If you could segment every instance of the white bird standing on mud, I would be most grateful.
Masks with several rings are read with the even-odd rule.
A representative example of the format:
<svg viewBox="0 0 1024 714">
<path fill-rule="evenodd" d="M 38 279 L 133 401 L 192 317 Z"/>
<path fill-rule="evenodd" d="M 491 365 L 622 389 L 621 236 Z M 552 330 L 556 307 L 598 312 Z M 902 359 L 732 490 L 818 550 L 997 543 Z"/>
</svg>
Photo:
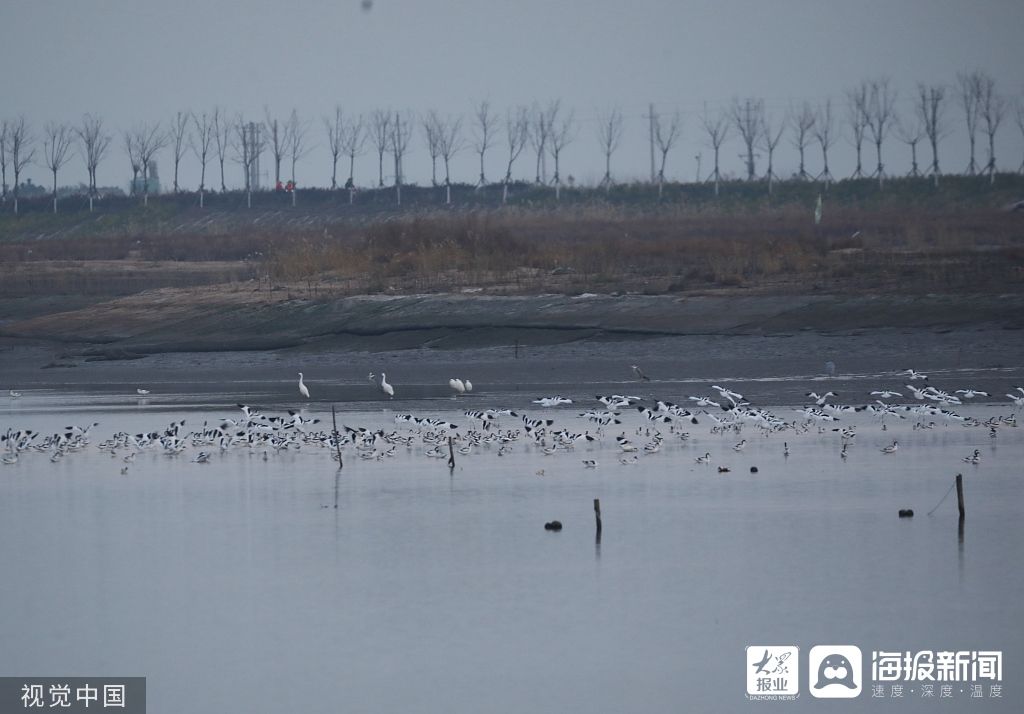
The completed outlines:
<svg viewBox="0 0 1024 714">
<path fill-rule="evenodd" d="M 310 398 L 310 393 L 307 386 L 304 384 L 303 377 L 303 373 L 299 372 L 298 375 L 299 376 L 298 389 L 302 396 L 308 399 Z"/>
<path fill-rule="evenodd" d="M 461 379 L 455 378 L 451 378 L 449 381 L 449 386 L 455 393 L 453 397 L 466 392 L 466 388 L 465 384 Z"/>
<path fill-rule="evenodd" d="M 145 389 L 141 388 L 137 388 L 137 394 L 141 396 L 145 396 L 150 394 L 150 390 Z"/>
<path fill-rule="evenodd" d="M 386 381 L 386 373 L 382 371 L 380 379 L 379 387 L 383 393 L 387 394 L 389 398 L 393 398 L 394 394 L 394 389 L 392 385 Z"/>
</svg>

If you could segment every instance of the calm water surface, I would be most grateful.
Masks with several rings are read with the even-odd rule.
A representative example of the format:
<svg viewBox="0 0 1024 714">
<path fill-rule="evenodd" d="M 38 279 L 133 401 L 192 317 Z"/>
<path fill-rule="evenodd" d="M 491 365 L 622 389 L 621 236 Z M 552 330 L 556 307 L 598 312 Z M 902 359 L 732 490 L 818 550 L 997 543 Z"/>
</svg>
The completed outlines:
<svg viewBox="0 0 1024 714">
<path fill-rule="evenodd" d="M 669 434 L 662 451 L 623 467 L 613 439 L 548 456 L 522 442 L 501 458 L 494 448 L 459 457 L 453 472 L 419 446 L 379 462 L 361 461 L 349 450 L 340 479 L 326 451 L 310 447 L 261 458 L 262 451 L 215 452 L 209 464 L 190 463 L 194 449 L 174 458 L 144 450 L 122 476 L 123 462 L 94 446 L 115 432 L 157 429 L 184 417 L 189 428 L 237 414 L 230 396 L 205 395 L 197 405 L 47 397 L 43 394 L 3 408 L 0 425 L 54 431 L 68 424 L 100 423 L 90 447 L 53 464 L 43 453 L 27 453 L 0 473 L 0 675 L 145 675 L 152 712 L 660 712 L 835 708 L 808 696 L 804 671 L 799 701 L 771 704 L 746 702 L 744 647 L 749 644 L 854 644 L 871 649 L 998 649 L 1004 651 L 1004 699 L 872 701 L 868 692 L 840 707 L 855 711 L 1024 710 L 1022 534 L 1024 430 L 942 427 L 919 432 L 906 423 L 884 431 L 865 419 L 845 462 L 833 433 L 762 437 L 748 427 L 746 450 L 732 451 L 740 435 L 710 435 L 707 422 L 692 427 L 688 444 Z M 380 405 L 356 405 L 340 417 L 346 425 L 397 427 Z M 954 493 L 929 517 L 959 472 L 965 473 L 968 516 L 961 541 Z M 467 423 L 449 400 L 411 406 L 412 411 Z M 604 516 L 603 542 L 595 544 L 592 499 L 600 497 Z M 587 428 L 569 409 L 552 411 L 561 427 Z M 976 447 L 983 453 L 979 466 L 960 463 Z M 1000 408 L 970 407 L 959 411 L 988 417 Z M 565 526 L 561 533 L 546 532 L 543 523 L 558 518 Z M 878 451 L 895 438 L 901 442 L 896 455 Z M 632 414 L 622 428 L 632 435 L 641 421 Z M 898 508 L 914 508 L 914 519 L 897 519 Z M 707 450 L 711 466 L 694 463 Z"/>
</svg>

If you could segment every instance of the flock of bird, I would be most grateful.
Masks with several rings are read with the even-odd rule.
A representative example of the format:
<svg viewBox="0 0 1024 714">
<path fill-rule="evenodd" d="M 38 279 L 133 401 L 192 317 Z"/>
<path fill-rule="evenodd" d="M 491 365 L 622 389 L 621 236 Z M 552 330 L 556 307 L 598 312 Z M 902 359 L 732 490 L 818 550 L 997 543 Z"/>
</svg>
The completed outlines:
<svg viewBox="0 0 1024 714">
<path fill-rule="evenodd" d="M 460 457 L 489 452 L 501 457 L 514 452 L 549 456 L 582 448 L 593 452 L 580 459 L 585 469 L 598 468 L 597 454 L 606 444 L 620 465 L 630 466 L 670 445 L 690 449 L 705 438 L 697 433 L 702 424 L 710 439 L 691 455 L 692 464 L 716 464 L 720 473 L 730 472 L 729 457 L 744 451 L 750 438 L 783 435 L 781 455 L 787 459 L 792 452 L 790 444 L 805 434 L 821 434 L 834 439 L 841 459 L 846 460 L 858 435 L 855 414 L 885 432 L 894 421 L 905 421 L 917 430 L 951 427 L 986 429 L 993 440 L 1002 429 L 1017 427 L 1015 414 L 984 419 L 961 414 L 949 408 L 989 394 L 974 387 L 947 392 L 928 385 L 918 388 L 908 383 L 906 394 L 890 387 L 869 392 L 870 403 L 840 404 L 837 392 L 807 392 L 805 405 L 788 413 L 756 406 L 742 394 L 722 385 L 711 385 L 712 394 L 687 395 L 683 406 L 663 399 L 633 395 L 596 395 L 594 408 L 553 411 L 550 416 L 538 417 L 508 408 L 468 409 L 462 412 L 463 423 L 408 413 L 393 415 L 393 425 L 351 426 L 343 422 L 340 429 L 292 409 L 280 414 L 266 414 L 254 406 L 238 404 L 239 414 L 188 428 L 183 418 L 155 431 L 131 433 L 120 431 L 95 444 L 100 450 L 122 460 L 121 472 L 126 474 L 139 454 L 155 452 L 205 465 L 226 454 L 242 451 L 269 459 L 284 452 L 319 450 L 342 462 L 347 457 L 379 462 L 403 453 L 448 459 L 449 467 Z M 28 428 L 8 428 L 0 434 L 0 462 L 15 466 L 25 453 L 45 453 L 54 463 L 91 446 L 97 424 L 74 425 L 46 434 Z M 575 405 L 571 398 L 557 395 L 532 400 L 542 411 Z M 383 372 L 368 378 L 390 400 L 396 391 Z M 453 397 L 470 393 L 474 387 L 468 378 L 449 379 Z M 901 449 L 898 440 L 877 448 L 884 455 L 894 455 Z M 927 375 L 906 369 L 907 381 L 927 383 Z M 961 461 L 975 465 L 981 463 L 981 449 L 975 449 Z M 302 398 L 310 399 L 310 389 L 299 372 L 298 392 Z M 1024 405 L 1024 386 L 1008 395 L 1016 406 Z M 650 382 L 634 365 L 639 381 Z M 150 392 L 141 388 L 136 391 L 141 397 Z M 11 399 L 22 396 L 11 390 Z"/>
</svg>

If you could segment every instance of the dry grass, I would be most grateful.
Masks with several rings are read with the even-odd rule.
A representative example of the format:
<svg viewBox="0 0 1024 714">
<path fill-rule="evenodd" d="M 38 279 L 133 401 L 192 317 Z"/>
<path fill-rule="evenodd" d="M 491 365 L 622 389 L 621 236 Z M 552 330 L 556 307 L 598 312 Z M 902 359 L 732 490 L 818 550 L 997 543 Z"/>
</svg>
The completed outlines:
<svg viewBox="0 0 1024 714">
<path fill-rule="evenodd" d="M 453 212 L 438 211 L 369 222 L 337 222 L 326 228 L 284 229 L 239 229 L 223 235 L 188 233 L 86 236 L 0 243 L 0 265 L 10 269 L 41 261 L 176 261 L 187 264 L 232 260 L 249 267 L 232 274 L 266 276 L 272 283 L 340 293 L 441 291 L 468 288 L 499 292 L 635 290 L 652 293 L 715 289 L 959 291 L 999 292 L 1020 289 L 1024 256 L 1024 220 L 1020 215 L 979 208 L 940 213 L 928 208 L 836 208 L 816 227 L 808 210 L 793 206 L 733 212 L 679 207 L 640 210 L 613 206 L 590 205 L 555 209 L 508 208 Z"/>
</svg>

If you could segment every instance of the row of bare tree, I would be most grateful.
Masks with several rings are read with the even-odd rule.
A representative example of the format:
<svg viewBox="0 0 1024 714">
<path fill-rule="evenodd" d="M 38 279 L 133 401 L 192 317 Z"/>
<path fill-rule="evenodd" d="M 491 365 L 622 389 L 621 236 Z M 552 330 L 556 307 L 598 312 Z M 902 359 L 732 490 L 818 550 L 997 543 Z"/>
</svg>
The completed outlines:
<svg viewBox="0 0 1024 714">
<path fill-rule="evenodd" d="M 828 153 L 841 138 L 844 123 L 857 160 L 852 178 L 877 178 L 881 188 L 887 175 L 882 146 L 892 134 L 911 149 L 911 176 L 929 175 L 939 185 L 939 142 L 950 133 L 948 97 L 952 91 L 964 114 L 970 153 L 967 175 L 988 174 L 990 181 L 996 179 L 995 135 L 1012 107 L 1009 98 L 996 91 L 994 79 L 982 70 L 959 74 L 955 86 L 918 84 L 913 95 L 911 116 L 896 115 L 897 93 L 888 76 L 864 81 L 846 91 L 845 116 L 837 116 L 831 98 L 815 105 L 806 101 L 773 118 L 759 98 L 736 99 L 713 115 L 706 108 L 698 121 L 713 151 L 713 168 L 706 180 L 714 183 L 717 196 L 721 180 L 720 155 L 723 144 L 736 134 L 742 142 L 747 181 L 766 179 L 769 193 L 778 177 L 774 169 L 774 154 L 787 130 L 800 159 L 795 179 L 833 182 Z M 507 201 L 514 165 L 528 145 L 535 155 L 535 182 L 547 183 L 547 159 L 553 162 L 552 184 L 558 198 L 562 187 L 560 164 L 563 151 L 579 134 L 574 112 L 563 108 L 560 101 L 511 108 L 501 117 L 486 100 L 476 105 L 468 133 L 461 118 L 432 110 L 423 115 L 379 109 L 365 115 L 347 115 L 339 106 L 323 122 L 332 163 L 330 189 L 338 189 L 337 172 L 339 159 L 348 158 L 347 190 L 353 198 L 355 159 L 370 145 L 377 157 L 379 187 L 385 186 L 385 157 L 390 155 L 398 204 L 404 179 L 403 161 L 418 126 L 431 160 L 431 184 L 446 187 L 446 203 L 451 201 L 451 160 L 468 146 L 479 158 L 478 188 L 487 185 L 485 157 L 503 135 L 505 142 L 503 201 Z M 215 160 L 219 168 L 221 192 L 226 190 L 225 163 L 230 160 L 242 165 L 250 204 L 260 159 L 268 150 L 273 162 L 275 187 L 281 185 L 283 163 L 290 162 L 290 183 L 295 184 L 297 163 L 313 149 L 309 142 L 310 122 L 301 120 L 295 110 L 284 120 L 265 110 L 262 122 L 214 109 L 211 113 L 178 112 L 167 125 L 142 123 L 120 133 L 132 170 L 131 193 L 140 192 L 148 203 L 151 167 L 158 152 L 170 146 L 173 160 L 173 192 L 179 193 L 179 166 L 190 151 L 200 164 L 199 197 L 202 206 L 208 165 Z M 54 209 L 56 213 L 58 172 L 71 160 L 76 144 L 88 170 L 90 207 L 97 194 L 96 170 L 114 140 L 99 117 L 86 114 L 77 125 L 48 122 L 43 128 L 42 163 L 52 173 Z M 18 188 L 23 170 L 36 159 L 37 143 L 24 117 L 0 122 L 0 182 L 4 202 L 8 196 L 7 172 L 12 171 L 14 208 L 17 213 Z M 608 190 L 613 185 L 612 160 L 626 129 L 622 111 L 614 109 L 599 116 L 596 136 L 606 162 L 601 185 Z M 662 195 L 667 157 L 682 133 L 679 112 L 665 118 L 651 112 L 650 139 L 661 155 L 656 181 Z M 807 171 L 806 154 L 816 144 L 821 153 L 823 170 L 813 175 Z M 920 169 L 916 149 L 926 140 L 932 152 L 929 167 Z M 987 163 L 980 165 L 976 149 L 979 130 L 987 137 Z M 875 168 L 869 172 L 863 165 L 864 144 L 874 145 Z M 1024 135 L 1024 102 L 1014 104 L 1017 123 Z M 759 175 L 756 162 L 766 154 L 767 170 Z M 438 177 L 438 160 L 444 164 L 443 182 Z"/>
</svg>

